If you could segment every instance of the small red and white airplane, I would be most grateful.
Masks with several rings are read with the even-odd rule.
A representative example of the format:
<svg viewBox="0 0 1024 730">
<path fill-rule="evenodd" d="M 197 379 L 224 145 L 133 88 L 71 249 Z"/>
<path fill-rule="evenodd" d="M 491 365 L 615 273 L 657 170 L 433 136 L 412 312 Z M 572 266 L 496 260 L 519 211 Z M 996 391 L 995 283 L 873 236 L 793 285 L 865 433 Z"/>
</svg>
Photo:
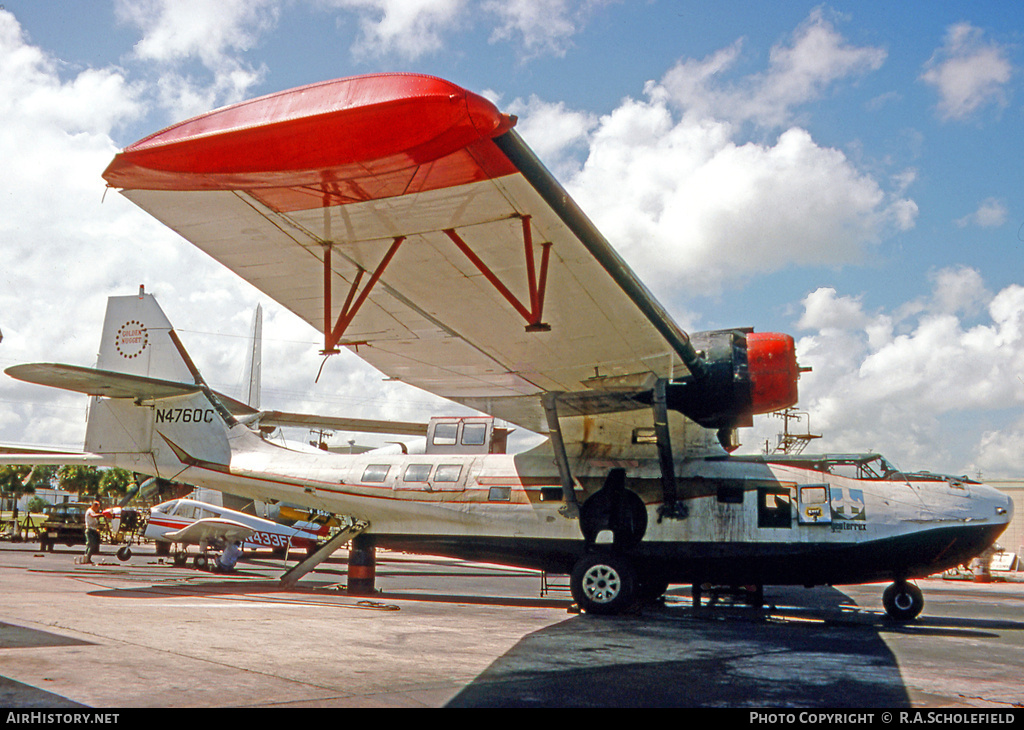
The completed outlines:
<svg viewBox="0 0 1024 730">
<path fill-rule="evenodd" d="M 744 328 L 687 335 L 514 131 L 516 121 L 476 94 L 437 78 L 407 74 L 384 74 L 336 80 L 266 96 L 205 114 L 151 135 L 118 154 L 103 175 L 108 184 L 322 332 L 325 355 L 346 347 L 388 375 L 489 414 L 489 419 L 436 419 L 428 429 L 426 453 L 311 454 L 282 448 L 260 437 L 272 415 L 222 397 L 210 389 L 151 295 L 110 298 L 96 370 L 48 363 L 7 368 L 12 377 L 92 394 L 84 454 L 2 456 L 0 460 L 90 460 L 267 501 L 280 501 L 349 516 L 368 526 L 357 539 L 361 550 L 379 547 L 497 562 L 569 574 L 573 597 L 586 612 L 613 613 L 661 594 L 674 583 L 750 586 L 757 603 L 766 584 L 813 585 L 893 581 L 882 597 L 887 613 L 900 620 L 918 616 L 924 600 L 912 580 L 965 562 L 994 542 L 1009 522 L 1013 505 L 995 489 L 964 478 L 901 473 L 876 454 L 786 460 L 733 456 L 737 431 L 755 416 L 795 404 L 799 371 L 792 337 Z M 541 446 L 515 455 L 503 453 L 504 433 L 493 419 L 550 436 Z"/>
<path fill-rule="evenodd" d="M 242 549 L 270 549 L 280 553 L 293 551 L 312 552 L 319 542 L 328 536 L 329 526 L 300 522 L 289 526 L 219 506 L 187 498 L 181 498 L 158 504 L 151 509 L 143 536 L 158 542 L 171 544 L 176 563 L 183 564 L 187 559 L 185 546 L 196 545 L 201 549 L 194 559 L 196 567 L 203 568 L 207 565 L 207 548 L 223 548 L 226 544 L 240 542 Z"/>
</svg>

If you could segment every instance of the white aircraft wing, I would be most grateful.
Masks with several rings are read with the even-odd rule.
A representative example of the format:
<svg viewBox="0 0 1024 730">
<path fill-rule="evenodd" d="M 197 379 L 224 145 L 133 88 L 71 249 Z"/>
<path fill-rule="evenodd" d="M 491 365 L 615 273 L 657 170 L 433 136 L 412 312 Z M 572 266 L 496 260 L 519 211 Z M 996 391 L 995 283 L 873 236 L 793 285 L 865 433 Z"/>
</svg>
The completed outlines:
<svg viewBox="0 0 1024 730">
<path fill-rule="evenodd" d="M 192 523 L 181 529 L 174 532 L 165 533 L 162 539 L 178 543 L 189 544 L 245 541 L 257 531 L 243 524 L 230 520 L 218 518 L 205 518 Z"/>
<path fill-rule="evenodd" d="M 538 432 L 547 430 L 541 394 L 570 394 L 561 402 L 579 414 L 640 408 L 633 396 L 651 391 L 653 381 L 699 373 L 705 366 L 689 339 L 512 129 L 516 122 L 483 98 L 441 79 L 407 74 L 380 74 L 332 81 L 282 92 L 210 112 L 147 137 L 118 154 L 103 175 L 108 184 L 323 333 L 325 353 L 346 346 L 387 375 Z"/>
<path fill-rule="evenodd" d="M 428 430 L 428 423 L 324 416 L 276 411 L 262 411 L 260 415 L 260 424 L 269 426 L 292 427 L 324 428 L 340 431 L 402 435 L 425 436 Z"/>
</svg>

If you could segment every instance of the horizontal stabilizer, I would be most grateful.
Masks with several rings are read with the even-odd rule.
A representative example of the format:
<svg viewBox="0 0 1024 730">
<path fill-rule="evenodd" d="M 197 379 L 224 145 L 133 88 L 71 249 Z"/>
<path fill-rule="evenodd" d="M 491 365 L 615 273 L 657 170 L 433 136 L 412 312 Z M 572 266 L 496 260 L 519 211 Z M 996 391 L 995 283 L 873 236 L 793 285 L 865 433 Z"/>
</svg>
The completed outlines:
<svg viewBox="0 0 1024 730">
<path fill-rule="evenodd" d="M 104 461 L 104 455 L 80 451 L 75 451 L 53 447 L 43 447 L 29 446 L 22 444 L 0 444 L 0 465 L 102 465 Z"/>
<path fill-rule="evenodd" d="M 182 383 L 111 371 L 54 363 L 35 363 L 11 366 L 4 373 L 18 380 L 92 395 L 118 399 L 157 400 L 200 392 L 202 387 L 196 384 Z M 266 426 L 320 428 L 354 432 L 425 436 L 427 432 L 427 423 L 335 417 L 274 411 L 260 412 L 246 404 L 217 392 L 217 397 L 233 415 L 242 418 L 259 415 L 259 423 Z"/>
<path fill-rule="evenodd" d="M 198 392 L 202 390 L 200 385 L 174 382 L 129 374 L 63 364 L 45 363 L 34 363 L 13 366 L 6 369 L 5 373 L 13 378 L 36 384 L 59 388 L 94 396 L 151 400 L 175 397 Z"/>
</svg>

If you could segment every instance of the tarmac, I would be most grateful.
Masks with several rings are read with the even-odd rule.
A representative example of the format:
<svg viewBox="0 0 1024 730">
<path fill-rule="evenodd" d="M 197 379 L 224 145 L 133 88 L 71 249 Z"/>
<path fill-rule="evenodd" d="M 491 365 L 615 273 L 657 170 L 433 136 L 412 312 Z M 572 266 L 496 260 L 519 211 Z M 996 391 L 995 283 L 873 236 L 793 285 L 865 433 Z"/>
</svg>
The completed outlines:
<svg viewBox="0 0 1024 730">
<path fill-rule="evenodd" d="M 945 708 L 969 708 L 1011 712 L 1024 706 L 1024 584 L 924 580 L 925 611 L 914 623 L 896 624 L 881 609 L 882 585 L 804 588 L 766 586 L 764 609 L 733 605 L 725 598 L 708 607 L 693 608 L 688 586 L 672 587 L 663 604 L 618 617 L 592 617 L 574 611 L 564 576 L 552 576 L 546 590 L 540 572 L 378 551 L 375 594 L 363 597 L 347 595 L 344 550 L 287 590 L 278 581 L 285 563 L 266 554 L 244 560 L 235 574 L 226 576 L 175 566 L 141 545 L 129 561 L 120 563 L 107 545 L 98 565 L 76 565 L 79 548 L 42 553 L 31 543 L 0 543 L 0 708 L 64 708 L 351 707 L 370 708 L 469 707 Z"/>
</svg>

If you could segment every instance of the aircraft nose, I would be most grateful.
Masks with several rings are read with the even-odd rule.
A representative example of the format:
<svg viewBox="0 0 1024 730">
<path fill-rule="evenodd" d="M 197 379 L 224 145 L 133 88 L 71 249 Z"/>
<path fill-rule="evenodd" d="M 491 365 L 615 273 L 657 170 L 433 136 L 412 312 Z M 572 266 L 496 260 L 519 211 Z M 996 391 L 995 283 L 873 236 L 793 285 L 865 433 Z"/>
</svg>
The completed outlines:
<svg viewBox="0 0 1024 730">
<path fill-rule="evenodd" d="M 1003 505 L 996 504 L 996 510 L 997 514 L 1003 517 L 1008 524 L 1011 520 L 1013 515 L 1014 505 L 1012 499 L 1007 495 L 1000 493 L 1003 498 Z"/>
<path fill-rule="evenodd" d="M 986 515 L 997 523 L 1009 524 L 1012 518 L 1014 506 L 1011 498 L 990 485 L 984 484 L 977 490 L 983 493 L 986 510 L 990 510 L 993 514 Z"/>
</svg>

